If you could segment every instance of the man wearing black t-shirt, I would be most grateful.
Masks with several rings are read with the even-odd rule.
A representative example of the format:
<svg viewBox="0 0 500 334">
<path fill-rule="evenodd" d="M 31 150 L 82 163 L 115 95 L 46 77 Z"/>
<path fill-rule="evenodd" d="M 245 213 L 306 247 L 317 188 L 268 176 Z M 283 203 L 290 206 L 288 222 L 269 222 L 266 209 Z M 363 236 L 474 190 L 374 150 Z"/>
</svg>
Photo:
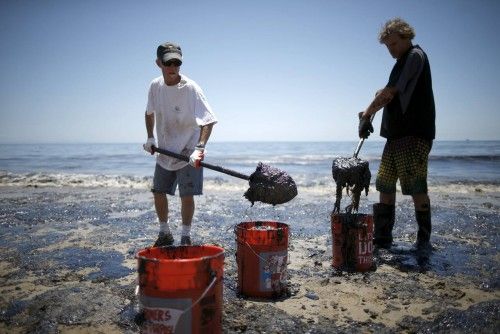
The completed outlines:
<svg viewBox="0 0 500 334">
<path fill-rule="evenodd" d="M 383 112 L 380 135 L 387 139 L 376 180 L 376 188 L 380 195 L 380 202 L 373 205 L 374 225 L 374 245 L 380 248 L 389 248 L 392 243 L 392 231 L 395 219 L 396 181 L 399 179 L 403 195 L 411 195 L 414 202 L 416 218 L 418 225 L 416 248 L 422 253 L 430 252 L 431 215 L 427 184 L 428 157 L 435 137 L 435 108 L 430 67 L 427 56 L 420 46 L 411 44 L 415 34 L 414 29 L 406 22 L 397 17 L 385 23 L 379 35 L 380 43 L 385 44 L 391 56 L 397 60 L 391 72 L 387 85 L 377 92 L 374 99 L 365 111 L 359 114 L 360 122 L 358 131 L 360 138 L 367 138 L 373 130 L 371 119 L 374 114 L 383 107 Z"/>
</svg>

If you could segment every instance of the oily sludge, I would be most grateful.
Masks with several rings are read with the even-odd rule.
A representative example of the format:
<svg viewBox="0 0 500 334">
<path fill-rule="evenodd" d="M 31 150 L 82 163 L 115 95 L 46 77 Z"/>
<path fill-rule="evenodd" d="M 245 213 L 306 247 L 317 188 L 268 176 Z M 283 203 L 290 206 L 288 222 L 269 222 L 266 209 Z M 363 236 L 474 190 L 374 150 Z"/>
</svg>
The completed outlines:
<svg viewBox="0 0 500 334">
<path fill-rule="evenodd" d="M 367 196 L 371 177 L 371 174 L 368 161 L 365 161 L 358 158 L 351 157 L 349 158 L 338 158 L 333 161 L 332 168 L 332 174 L 336 184 L 336 199 L 334 208 L 334 212 L 339 212 L 343 189 L 345 188 L 348 196 L 350 192 L 352 199 L 351 204 L 346 207 L 346 212 L 358 211 L 360 196 L 363 189 L 364 189 Z"/>
<path fill-rule="evenodd" d="M 255 172 L 250 175 L 249 182 L 249 189 L 245 192 L 244 197 L 249 200 L 252 204 L 257 201 L 274 205 L 285 203 L 293 199 L 298 194 L 296 185 L 292 177 L 285 172 L 277 168 L 259 162 Z"/>
</svg>

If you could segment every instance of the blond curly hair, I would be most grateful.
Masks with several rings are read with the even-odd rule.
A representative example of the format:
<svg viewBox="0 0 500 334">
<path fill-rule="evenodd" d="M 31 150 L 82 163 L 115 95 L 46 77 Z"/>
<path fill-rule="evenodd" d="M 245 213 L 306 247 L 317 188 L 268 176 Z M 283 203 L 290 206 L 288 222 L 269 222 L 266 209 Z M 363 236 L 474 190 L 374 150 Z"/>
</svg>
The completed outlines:
<svg viewBox="0 0 500 334">
<path fill-rule="evenodd" d="M 389 35 L 393 33 L 397 33 L 403 38 L 407 38 L 411 40 L 415 37 L 415 32 L 413 28 L 405 21 L 401 18 L 397 17 L 386 22 L 381 29 L 380 33 L 378 38 L 380 43 L 384 43 L 384 41 Z"/>
</svg>

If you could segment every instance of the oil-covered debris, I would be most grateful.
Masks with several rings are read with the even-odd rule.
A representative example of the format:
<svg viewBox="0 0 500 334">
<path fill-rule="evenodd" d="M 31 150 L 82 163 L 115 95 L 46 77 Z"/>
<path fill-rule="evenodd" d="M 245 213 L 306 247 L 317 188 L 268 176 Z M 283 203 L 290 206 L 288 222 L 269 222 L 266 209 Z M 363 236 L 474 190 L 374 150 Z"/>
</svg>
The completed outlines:
<svg viewBox="0 0 500 334">
<path fill-rule="evenodd" d="M 336 184 L 336 199 L 334 209 L 333 211 L 336 213 L 340 212 L 340 204 L 342 197 L 342 192 L 345 187 L 346 191 L 346 194 L 352 197 L 351 204 L 346 207 L 345 211 L 349 213 L 358 211 L 361 192 L 364 188 L 366 196 L 368 194 L 369 184 L 370 184 L 371 174 L 368 161 L 365 161 L 358 158 L 351 157 L 349 158 L 340 158 L 334 159 L 332 166 L 332 174 Z"/>
<path fill-rule="evenodd" d="M 297 194 L 297 188 L 293 179 L 286 172 L 274 167 L 259 162 L 255 172 L 250 175 L 249 182 L 250 188 L 245 192 L 244 197 L 249 200 L 252 204 L 257 201 L 273 205 L 285 203 L 293 199 Z"/>
<path fill-rule="evenodd" d="M 368 332 L 385 333 L 498 333 L 500 276 L 498 272 L 499 218 L 498 199 L 472 189 L 470 193 L 435 193 L 433 199 L 436 217 L 433 232 L 434 251 L 424 272 L 411 248 L 416 231 L 413 206 L 403 205 L 396 213 L 398 221 L 395 228 L 397 247 L 389 250 L 381 249 L 375 258 L 378 266 L 385 269 L 367 273 L 350 273 L 333 271 L 327 224 L 319 224 L 331 208 L 331 198 L 306 194 L 287 207 L 281 218 L 293 223 L 294 234 L 289 243 L 289 259 L 293 265 L 288 266 L 290 297 L 278 302 L 257 302 L 237 297 L 236 239 L 231 230 L 239 220 L 258 219 L 246 215 L 241 203 L 242 190 L 220 187 L 197 201 L 200 222 L 193 225 L 192 236 L 199 244 L 223 244 L 228 259 L 224 262 L 224 311 L 222 332 L 227 333 L 364 333 Z M 0 190 L 0 256 L 2 263 L 0 310 L 0 332 L 14 333 L 103 332 L 139 333 L 138 301 L 136 296 L 137 262 L 134 256 L 137 251 L 151 246 L 158 234 L 158 225 L 152 223 L 157 217 L 146 189 L 103 187 L 4 187 Z M 257 212 L 261 217 L 274 217 L 278 211 L 270 205 L 263 205 Z M 308 287 L 321 299 L 315 300 L 305 296 Z M 180 218 L 180 206 L 173 205 L 172 216 Z M 494 200 L 495 206 L 489 209 L 481 204 Z M 408 319 L 408 309 L 418 310 Z M 66 260 L 72 255 L 76 265 Z M 361 313 L 362 318 L 353 318 L 353 314 Z M 180 233 L 178 226 L 174 231 L 177 237 Z M 133 269 L 126 272 L 121 266 Z"/>
</svg>

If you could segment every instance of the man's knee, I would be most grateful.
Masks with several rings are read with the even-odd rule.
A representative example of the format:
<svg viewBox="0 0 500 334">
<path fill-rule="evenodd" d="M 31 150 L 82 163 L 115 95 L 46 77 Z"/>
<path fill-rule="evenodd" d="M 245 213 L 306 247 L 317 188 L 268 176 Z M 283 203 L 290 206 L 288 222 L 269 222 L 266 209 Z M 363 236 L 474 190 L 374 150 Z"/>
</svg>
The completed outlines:
<svg viewBox="0 0 500 334">
<path fill-rule="evenodd" d="M 192 195 L 186 195 L 188 196 L 183 196 L 179 197 L 181 198 L 181 201 L 186 202 L 193 202 L 194 200 L 194 196 Z"/>
<path fill-rule="evenodd" d="M 181 199 L 181 204 L 184 206 L 193 206 L 194 204 L 194 196 L 190 195 L 188 196 L 182 196 Z"/>
<path fill-rule="evenodd" d="M 394 193 L 386 193 L 380 192 L 380 203 L 382 203 L 388 205 L 393 205 L 395 204 L 396 194 Z"/>
<path fill-rule="evenodd" d="M 167 201 L 167 197 L 166 193 L 153 192 L 153 196 L 155 201 L 158 202 L 165 202 Z"/>
</svg>

